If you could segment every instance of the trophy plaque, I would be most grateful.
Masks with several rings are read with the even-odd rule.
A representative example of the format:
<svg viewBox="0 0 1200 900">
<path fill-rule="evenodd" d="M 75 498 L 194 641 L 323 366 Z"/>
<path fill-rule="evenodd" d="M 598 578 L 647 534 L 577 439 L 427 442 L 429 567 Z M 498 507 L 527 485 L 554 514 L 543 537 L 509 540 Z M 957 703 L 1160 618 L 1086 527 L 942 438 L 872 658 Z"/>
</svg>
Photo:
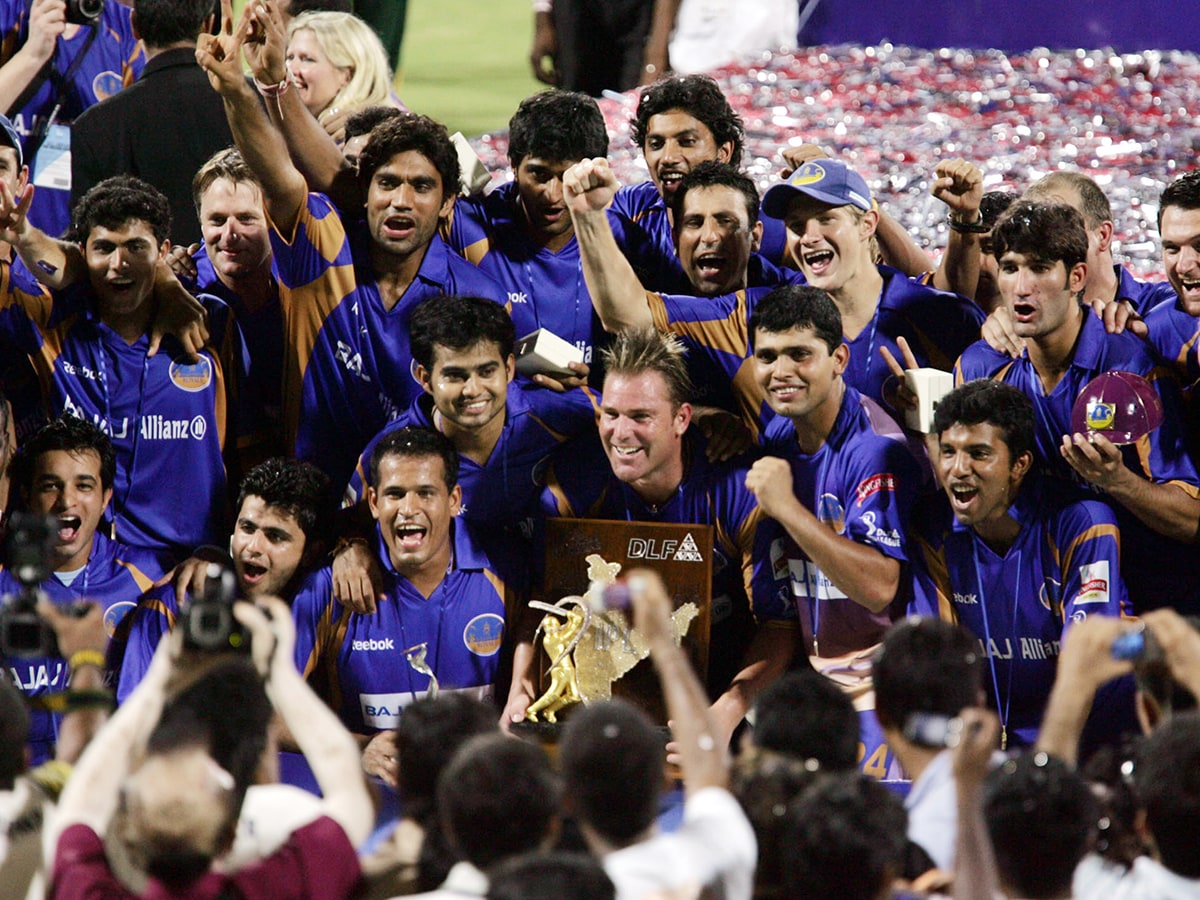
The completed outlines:
<svg viewBox="0 0 1200 900">
<path fill-rule="evenodd" d="M 632 626 L 632 611 L 606 600 L 605 588 L 633 568 L 648 568 L 659 572 L 673 600 L 676 635 L 702 682 L 707 672 L 710 621 L 713 532 L 712 526 L 577 519 L 552 519 L 547 522 L 547 554 L 541 599 L 530 603 L 531 608 L 543 614 L 535 638 L 535 682 L 540 692 L 528 709 L 525 728 L 545 734 L 572 705 L 621 697 L 644 709 L 659 725 L 666 725 L 666 710 L 644 638 Z"/>
</svg>

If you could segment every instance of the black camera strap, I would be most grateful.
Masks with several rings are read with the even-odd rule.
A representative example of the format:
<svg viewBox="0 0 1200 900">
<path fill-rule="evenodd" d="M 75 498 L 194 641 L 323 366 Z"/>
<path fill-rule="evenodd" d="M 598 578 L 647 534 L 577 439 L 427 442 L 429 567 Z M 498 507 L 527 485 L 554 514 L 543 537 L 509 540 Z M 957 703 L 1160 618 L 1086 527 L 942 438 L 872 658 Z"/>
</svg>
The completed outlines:
<svg viewBox="0 0 1200 900">
<path fill-rule="evenodd" d="M 48 79 L 55 86 L 55 103 L 50 113 L 40 118 L 35 129 L 25 143 L 24 150 L 24 158 L 28 163 L 32 163 L 66 98 L 66 94 L 71 88 L 73 80 L 95 40 L 99 31 L 99 23 L 88 26 L 89 32 L 80 51 L 72 60 L 65 73 L 59 73 L 54 65 L 57 46 L 55 52 L 8 110 L 9 118 L 27 105 Z"/>
</svg>

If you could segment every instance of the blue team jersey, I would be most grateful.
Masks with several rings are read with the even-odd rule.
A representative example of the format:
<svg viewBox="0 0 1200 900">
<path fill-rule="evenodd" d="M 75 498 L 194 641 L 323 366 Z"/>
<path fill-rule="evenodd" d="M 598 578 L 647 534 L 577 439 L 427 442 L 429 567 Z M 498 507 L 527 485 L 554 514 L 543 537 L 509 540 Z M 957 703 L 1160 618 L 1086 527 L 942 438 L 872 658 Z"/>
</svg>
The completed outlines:
<svg viewBox="0 0 1200 900">
<path fill-rule="evenodd" d="M 68 586 L 53 576 L 40 585 L 41 590 L 57 605 L 67 605 L 85 600 L 94 601 L 104 608 L 104 624 L 110 638 L 123 618 L 136 606 L 138 597 L 164 572 L 152 554 L 119 545 L 97 532 L 88 562 Z M 66 659 L 45 656 L 25 659 L 3 658 L 3 665 L 8 678 L 28 698 L 61 692 L 67 689 L 70 675 Z M 62 715 L 32 709 L 29 742 L 34 754 L 34 766 L 52 757 Z M 9 571 L 0 567 L 0 593 L 6 595 L 18 593 L 21 585 Z"/>
<path fill-rule="evenodd" d="M 37 195 L 29 213 L 29 221 L 52 236 L 62 235 L 70 221 L 71 162 L 69 125 L 87 109 L 133 83 L 140 74 L 145 63 L 144 51 L 132 28 L 130 9 L 124 3 L 104 3 L 98 32 L 61 96 L 61 105 L 53 122 L 62 128 L 49 131 L 36 158 L 30 156 L 30 138 L 60 101 L 54 78 L 47 78 L 24 106 L 10 116 L 25 148 L 25 162 L 30 168 L 30 182 L 37 187 Z M 7 63 L 28 39 L 30 1 L 26 0 L 0 0 L 0 64 Z M 59 80 L 74 61 L 82 52 L 93 27 L 83 26 L 69 39 L 59 36 L 51 63 Z"/>
<path fill-rule="evenodd" d="M 506 585 L 495 573 L 488 560 L 471 539 L 464 522 L 453 523 L 454 564 L 428 599 L 392 568 L 382 538 L 376 533 L 387 595 L 373 615 L 353 614 L 333 598 L 331 569 L 327 567 L 311 575 L 292 603 L 297 629 L 295 663 L 352 732 L 362 734 L 396 727 L 404 706 L 426 695 L 431 680 L 411 667 L 403 651 L 426 642 L 426 663 L 437 677 L 441 690 L 468 691 L 479 697 L 490 697 L 498 669 L 506 622 Z"/>
<path fill-rule="evenodd" d="M 452 247 L 494 279 L 506 292 L 518 338 L 541 327 L 583 350 L 585 364 L 593 365 L 593 347 L 603 346 L 603 328 L 593 310 L 590 296 L 583 278 L 579 246 L 574 236 L 556 253 L 530 239 L 526 221 L 519 207 L 516 183 L 508 182 L 484 197 L 461 198 L 456 201 L 448 242 Z"/>
<path fill-rule="evenodd" d="M 600 398 L 588 388 L 578 388 L 561 394 L 535 385 L 519 377 L 508 385 L 504 427 L 486 463 L 482 464 L 460 454 L 459 483 L 462 489 L 462 507 L 460 515 L 478 529 L 512 526 L 529 511 L 541 491 L 541 475 L 552 454 L 572 438 L 594 430 Z M 371 485 L 370 460 L 376 446 L 385 435 L 402 427 L 415 426 L 436 429 L 431 397 L 422 393 L 402 416 L 387 426 L 366 445 L 348 488 L 346 498 L 349 503 L 359 502 L 365 495 L 365 488 Z"/>
<path fill-rule="evenodd" d="M 1170 368 L 1179 384 L 1184 386 L 1189 395 L 1194 391 L 1194 386 L 1200 378 L 1200 320 L 1188 313 L 1180 307 L 1177 297 L 1173 293 L 1170 297 L 1157 305 L 1145 315 L 1145 321 L 1148 331 L 1148 339 L 1161 361 Z"/>
<path fill-rule="evenodd" d="M 1128 300 L 1136 309 L 1138 313 L 1144 316 L 1151 310 L 1162 302 L 1175 299 L 1175 292 L 1168 281 L 1149 282 L 1137 280 L 1130 272 L 1120 265 L 1115 265 L 1114 270 L 1119 282 L 1116 300 Z"/>
<path fill-rule="evenodd" d="M 885 781 L 900 781 L 904 778 L 875 718 L 873 688 L 870 676 L 872 653 L 893 621 L 903 613 L 908 599 L 907 576 L 909 519 L 924 474 L 905 442 L 902 430 L 878 405 L 847 384 L 833 429 L 815 454 L 801 453 L 791 420 L 780 416 L 766 426 L 765 453 L 787 460 L 791 465 L 794 495 L 835 533 L 898 561 L 902 567 L 896 599 L 880 613 L 874 613 L 849 598 L 804 552 L 779 524 L 768 519 L 769 584 L 756 590 L 756 612 L 761 616 L 798 622 L 812 666 L 835 682 L 853 699 L 860 723 L 860 764 L 862 772 Z"/>
<path fill-rule="evenodd" d="M 114 651 L 110 651 L 110 669 L 119 668 L 116 690 L 117 701 L 122 704 L 146 675 L 160 639 L 174 628 L 179 612 L 173 582 L 148 591 L 138 599 L 134 609 L 128 615 L 128 625 L 124 635 L 125 643 L 123 649 L 114 644 L 120 658 L 113 659 Z"/>
<path fill-rule="evenodd" d="M 426 249 L 418 274 L 394 307 L 386 308 L 370 264 L 370 238 L 363 223 L 356 223 L 350 235 L 329 198 L 313 192 L 298 213 L 294 233 L 285 237 L 273 227 L 271 236 L 286 332 L 283 389 L 287 433 L 295 436 L 295 454 L 321 467 L 336 486 L 348 482 L 360 449 L 422 392 L 413 372 L 408 323 L 413 308 L 427 298 L 442 295 L 476 296 L 505 304 L 504 291 L 494 280 L 450 250 L 436 234 Z"/>
<path fill-rule="evenodd" d="M 244 337 L 248 366 L 246 377 L 239 392 L 240 404 L 237 420 L 238 426 L 237 443 L 239 448 L 253 446 L 261 448 L 255 458 L 286 454 L 282 432 L 282 377 L 284 353 L 284 324 L 277 283 L 274 292 L 267 302 L 256 308 L 250 308 L 239 295 L 227 288 L 219 279 L 203 245 L 191 257 L 198 270 L 194 285 L 196 291 L 219 298 L 231 309 Z"/>
<path fill-rule="evenodd" d="M 223 531 L 226 477 L 222 451 L 244 359 L 239 332 L 223 302 L 201 296 L 208 312 L 213 344 L 194 363 L 187 360 L 176 340 L 167 337 L 155 357 L 147 356 L 149 338 L 144 335 L 130 345 L 99 318 L 88 284 L 76 284 L 62 292 L 29 294 L 8 277 L 8 267 L 0 268 L 0 342 L 29 355 L 54 415 L 68 413 L 92 422 L 109 434 L 116 452 L 117 468 L 110 513 L 116 539 L 127 545 L 155 550 L 166 558 L 180 558 L 197 545 L 214 542 Z"/>
<path fill-rule="evenodd" d="M 1055 676 L 1062 639 L 1070 625 L 1092 615 L 1123 616 L 1131 611 L 1120 569 L 1120 535 L 1114 511 L 1102 501 L 1078 499 L 1035 478 L 1023 486 L 1009 512 L 1022 528 L 1015 542 L 1002 554 L 991 549 L 972 529 L 957 522 L 939 493 L 937 509 L 920 518 L 923 527 L 914 544 L 914 611 L 961 624 L 979 639 L 981 651 L 988 664 L 984 679 L 991 703 L 998 712 L 1012 742 L 1021 747 L 1034 744 Z"/>
<path fill-rule="evenodd" d="M 903 358 L 896 339 L 906 337 L 919 365 L 949 370 L 957 356 L 977 339 L 984 314 L 979 308 L 959 295 L 938 291 L 905 278 L 899 271 L 880 265 L 884 284 L 873 320 L 848 344 L 851 358 L 843 377 L 848 385 L 883 405 L 882 387 L 890 372 L 879 350 L 886 346 L 898 360 Z M 689 368 L 695 382 L 709 389 L 702 402 L 737 411 L 755 434 L 774 417 L 753 371 L 748 323 L 757 303 L 771 288 L 759 287 L 712 298 L 647 294 L 655 327 L 681 336 L 689 350 Z"/>
<path fill-rule="evenodd" d="M 693 289 L 678 260 L 669 211 L 653 182 L 647 181 L 634 185 L 620 187 L 609 210 L 624 222 L 613 230 L 618 243 L 630 260 L 644 286 L 651 291 L 686 294 Z M 763 230 L 759 251 L 751 256 L 748 283 L 750 287 L 773 286 L 798 280 L 796 274 L 782 269 L 786 248 L 786 228 L 781 220 L 760 214 Z"/>
<path fill-rule="evenodd" d="M 541 508 L 546 517 L 582 518 L 628 521 L 710 525 L 714 526 L 711 622 L 708 687 L 714 697 L 724 691 L 740 668 L 753 628 L 752 585 L 766 582 L 754 573 L 767 567 L 766 547 L 761 534 L 762 514 L 753 495 L 744 486 L 750 458 L 715 464 L 706 457 L 703 439 L 694 428 L 689 430 L 684 446 L 685 475 L 672 498 L 652 509 L 632 488 L 615 477 L 597 436 L 580 439 L 547 470 Z"/>
<path fill-rule="evenodd" d="M 1034 451 L 1045 473 L 1093 492 L 1095 488 L 1082 481 L 1061 455 L 1060 448 L 1063 436 L 1070 433 L 1071 411 L 1078 394 L 1092 378 L 1108 370 L 1125 370 L 1145 377 L 1153 383 L 1164 405 L 1165 419 L 1160 427 L 1135 443 L 1121 448 L 1126 467 L 1154 482 L 1174 484 L 1193 497 L 1200 496 L 1200 478 L 1185 448 L 1178 386 L 1167 371 L 1156 364 L 1149 347 L 1129 332 L 1109 336 L 1101 320 L 1089 312 L 1084 317 L 1071 364 L 1048 396 L 1026 350 L 1016 360 L 994 350 L 982 340 L 967 349 L 956 366 L 956 384 L 986 377 L 1012 384 L 1032 399 L 1037 427 Z M 1123 575 L 1137 612 L 1169 604 L 1183 612 L 1200 611 L 1200 548 L 1156 534 L 1122 506 L 1116 508 L 1122 534 Z"/>
</svg>

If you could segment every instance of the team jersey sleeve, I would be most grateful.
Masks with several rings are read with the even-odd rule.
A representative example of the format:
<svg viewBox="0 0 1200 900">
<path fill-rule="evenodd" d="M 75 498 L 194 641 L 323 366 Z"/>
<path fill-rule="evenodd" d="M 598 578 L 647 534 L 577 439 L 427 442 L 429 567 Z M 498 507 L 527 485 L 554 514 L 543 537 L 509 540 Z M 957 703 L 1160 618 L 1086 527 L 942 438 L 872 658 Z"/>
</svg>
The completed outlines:
<svg viewBox="0 0 1200 900">
<path fill-rule="evenodd" d="M 19 263 L 0 264 L 0 345 L 25 353 L 36 353 L 42 345 L 42 331 L 49 328 L 53 311 L 53 300 L 51 294 Z"/>
<path fill-rule="evenodd" d="M 142 598 L 134 611 L 130 613 L 131 623 L 117 685 L 117 702 L 123 703 L 146 675 L 160 639 L 175 627 L 178 613 L 173 584 L 168 584 Z"/>
<path fill-rule="evenodd" d="M 1091 615 L 1125 616 L 1130 614 L 1131 606 L 1121 574 L 1120 561 L 1120 537 L 1115 512 L 1100 500 L 1083 500 L 1066 506 L 1057 519 L 1056 540 L 1058 547 L 1063 582 L 1061 595 L 1064 632 L 1073 623 Z"/>
<path fill-rule="evenodd" d="M 293 233 L 284 236 L 272 222 L 271 240 L 278 277 L 286 288 L 295 290 L 319 281 L 326 285 L 325 289 L 336 287 L 328 283 L 333 271 L 340 267 L 352 267 L 349 244 L 345 228 L 333 203 L 323 194 L 309 193 L 304 204 L 298 212 Z M 352 274 L 345 290 L 337 294 L 334 303 L 353 288 Z"/>
<path fill-rule="evenodd" d="M 332 612 L 337 605 L 333 597 L 331 569 L 322 569 L 310 575 L 293 600 L 291 608 L 296 630 L 294 661 L 298 671 L 307 679 L 313 672 L 323 652 L 322 638 L 327 632 Z"/>
<path fill-rule="evenodd" d="M 1187 451 L 1184 430 L 1186 422 L 1179 385 L 1166 369 L 1156 368 L 1148 376 L 1158 393 L 1163 405 L 1164 418 L 1161 426 L 1142 438 L 1134 445 L 1140 467 L 1135 469 L 1154 482 L 1174 484 L 1194 498 L 1200 497 L 1200 476 Z"/>
<path fill-rule="evenodd" d="M 892 439 L 880 438 L 861 442 L 844 450 L 852 455 L 843 488 L 844 533 L 849 539 L 874 548 L 884 555 L 902 562 L 907 562 L 908 531 L 911 513 L 921 478 L 916 462 L 903 444 Z"/>
</svg>

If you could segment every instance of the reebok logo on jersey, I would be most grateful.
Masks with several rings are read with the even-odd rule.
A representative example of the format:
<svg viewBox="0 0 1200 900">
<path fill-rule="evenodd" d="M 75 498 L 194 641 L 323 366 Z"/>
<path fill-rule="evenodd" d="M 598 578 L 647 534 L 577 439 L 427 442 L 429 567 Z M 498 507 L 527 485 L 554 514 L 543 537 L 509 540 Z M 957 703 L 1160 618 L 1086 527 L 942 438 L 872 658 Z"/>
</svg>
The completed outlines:
<svg viewBox="0 0 1200 900">
<path fill-rule="evenodd" d="M 394 640 L 390 638 L 380 639 L 355 640 L 351 642 L 351 651 L 368 651 L 395 650 Z"/>
</svg>

